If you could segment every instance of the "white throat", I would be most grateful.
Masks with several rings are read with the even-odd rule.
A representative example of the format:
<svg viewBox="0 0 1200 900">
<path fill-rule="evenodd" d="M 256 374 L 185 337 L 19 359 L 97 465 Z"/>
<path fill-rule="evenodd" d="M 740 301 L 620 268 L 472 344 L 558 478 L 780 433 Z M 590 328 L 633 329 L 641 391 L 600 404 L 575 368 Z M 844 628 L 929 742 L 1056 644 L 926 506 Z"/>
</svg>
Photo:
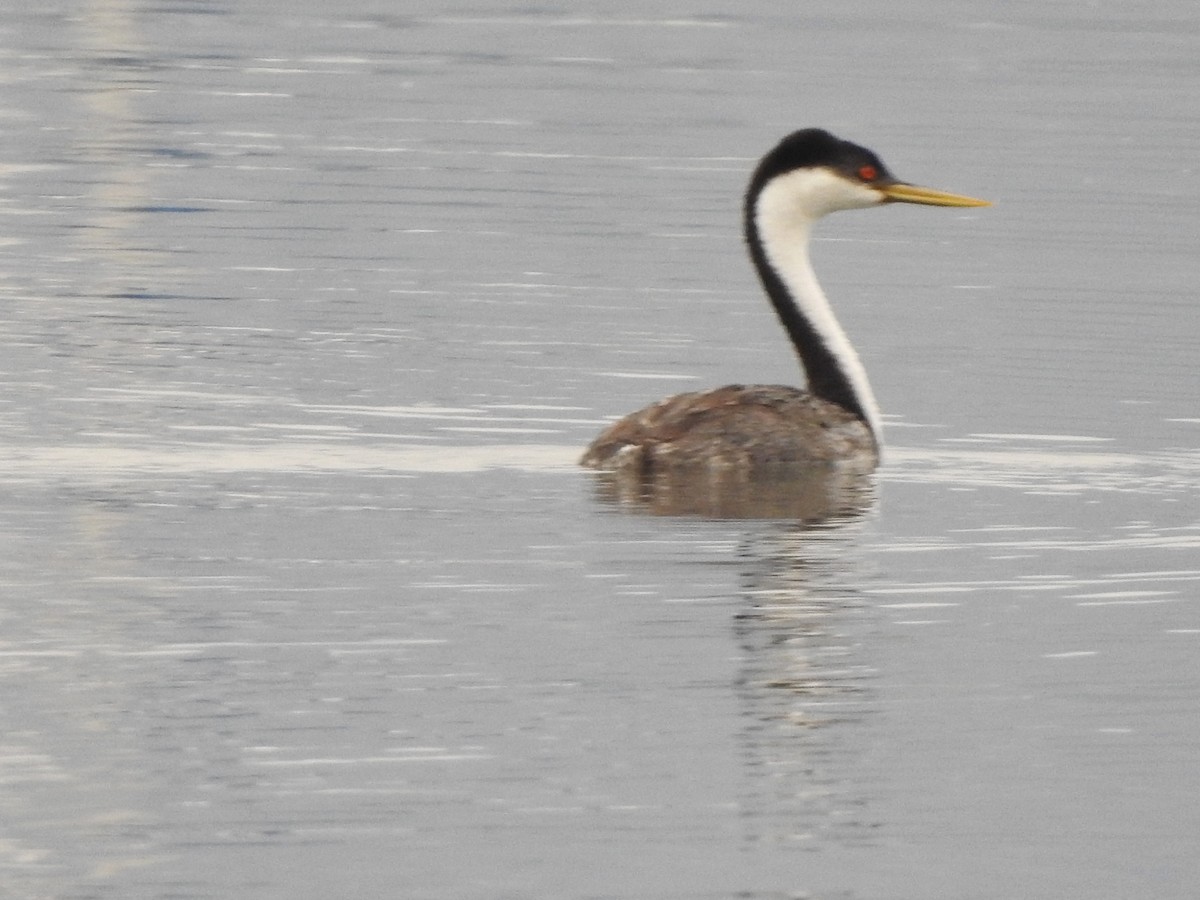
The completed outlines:
<svg viewBox="0 0 1200 900">
<path fill-rule="evenodd" d="M 754 210 L 755 224 L 765 257 L 790 294 L 798 310 L 819 337 L 850 386 L 878 445 L 881 441 L 880 413 L 862 363 L 836 318 L 816 278 L 809 258 L 809 244 L 812 228 L 817 219 L 836 210 L 874 206 L 881 202 L 881 196 L 871 189 L 853 184 L 825 169 L 800 169 L 772 179 L 759 193 Z"/>
</svg>

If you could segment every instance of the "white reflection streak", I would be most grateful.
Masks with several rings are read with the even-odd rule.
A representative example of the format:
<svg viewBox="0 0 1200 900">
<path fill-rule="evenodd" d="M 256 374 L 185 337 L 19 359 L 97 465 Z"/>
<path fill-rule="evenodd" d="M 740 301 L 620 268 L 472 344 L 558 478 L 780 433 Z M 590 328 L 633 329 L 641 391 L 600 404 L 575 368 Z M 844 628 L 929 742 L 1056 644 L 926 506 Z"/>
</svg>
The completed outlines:
<svg viewBox="0 0 1200 900">
<path fill-rule="evenodd" d="M 121 481 L 141 476 L 190 476 L 219 473 L 374 473 L 379 474 L 470 473 L 502 468 L 536 471 L 572 470 L 580 448 L 573 446 L 529 444 L 468 447 L 394 445 L 360 445 L 307 442 L 299 443 L 161 445 L 144 447 L 106 445 L 21 448 L 0 448 L 0 481 L 41 481 L 54 478 L 85 481 Z"/>
<path fill-rule="evenodd" d="M 286 760 L 244 760 L 244 764 L 262 767 L 305 767 L 328 766 L 348 766 L 368 764 L 388 764 L 422 762 L 437 762 L 479 760 L 487 760 L 495 758 L 493 754 L 477 753 L 412 753 L 401 755 L 340 758 L 313 758 Z"/>
</svg>

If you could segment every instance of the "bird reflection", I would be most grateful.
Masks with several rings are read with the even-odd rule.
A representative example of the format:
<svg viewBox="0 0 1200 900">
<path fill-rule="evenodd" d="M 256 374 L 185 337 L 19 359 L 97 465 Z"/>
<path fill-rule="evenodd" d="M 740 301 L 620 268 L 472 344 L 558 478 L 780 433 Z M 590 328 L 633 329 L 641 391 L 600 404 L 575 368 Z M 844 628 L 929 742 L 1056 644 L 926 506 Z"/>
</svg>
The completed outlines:
<svg viewBox="0 0 1200 900">
<path fill-rule="evenodd" d="M 866 764 L 870 720 L 876 708 L 875 671 L 861 642 L 870 625 L 871 608 L 861 595 L 862 573 L 858 549 L 861 524 L 876 503 L 875 486 L 870 471 L 843 466 L 754 470 L 659 471 L 648 477 L 608 471 L 596 475 L 595 492 L 599 502 L 636 515 L 768 520 L 747 525 L 738 555 L 742 604 L 733 626 L 743 663 L 735 686 L 742 708 L 741 747 L 745 778 L 740 804 L 747 842 L 754 845 L 773 842 L 816 847 L 833 841 L 844 846 L 869 841 L 878 827 L 869 809 L 873 786 Z"/>
<path fill-rule="evenodd" d="M 813 524 L 776 524 L 746 540 L 741 552 L 743 608 L 733 626 L 743 661 L 736 687 L 742 706 L 741 742 L 746 779 L 741 805 L 748 843 L 778 842 L 815 847 L 832 842 L 844 846 L 869 842 L 880 824 L 871 817 L 870 800 L 875 787 L 869 766 L 870 722 L 878 707 L 875 684 L 878 675 L 862 642 L 870 632 L 871 610 L 860 593 L 861 575 L 856 549 L 859 528 L 852 516 Z"/>
<path fill-rule="evenodd" d="M 784 467 L 768 472 L 731 469 L 716 469 L 657 472 L 648 477 L 626 472 L 599 472 L 595 477 L 595 496 L 599 502 L 629 512 L 660 516 L 695 516 L 718 519 L 787 519 L 810 523 L 845 521 L 860 517 L 873 506 L 875 498 L 874 484 L 869 469 L 846 465 L 822 467 Z"/>
</svg>

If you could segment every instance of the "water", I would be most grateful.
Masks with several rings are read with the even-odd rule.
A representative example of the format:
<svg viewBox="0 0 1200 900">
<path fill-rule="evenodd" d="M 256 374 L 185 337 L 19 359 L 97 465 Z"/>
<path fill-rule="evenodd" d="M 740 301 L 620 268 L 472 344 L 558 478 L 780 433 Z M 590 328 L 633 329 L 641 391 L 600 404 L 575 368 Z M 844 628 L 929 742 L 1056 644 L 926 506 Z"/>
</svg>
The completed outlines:
<svg viewBox="0 0 1200 900">
<path fill-rule="evenodd" d="M 1197 124 L 1194 11 L 1184 2 L 1080 7 L 847 3 L 783 11 L 773 4 L 550 7 L 436 4 L 401 14 L 358 3 L 247 10 L 209 3 L 97 2 L 10 13 L 0 41 L 4 138 L 0 296 L 0 722 L 0 887 L 12 898 L 522 897 L 885 900 L 912 898 L 1191 897 L 1195 885 L 1199 545 L 1194 227 Z M 738 198 L 753 159 L 788 129 L 816 123 L 871 146 L 904 178 L 995 200 L 987 211 L 894 209 L 839 215 L 819 232 L 816 264 L 872 376 L 888 422 L 885 466 L 828 520 L 807 519 L 763 496 L 727 519 L 615 497 L 572 462 L 604 420 L 671 392 L 733 381 L 793 382 L 795 367 L 737 245 Z"/>
</svg>

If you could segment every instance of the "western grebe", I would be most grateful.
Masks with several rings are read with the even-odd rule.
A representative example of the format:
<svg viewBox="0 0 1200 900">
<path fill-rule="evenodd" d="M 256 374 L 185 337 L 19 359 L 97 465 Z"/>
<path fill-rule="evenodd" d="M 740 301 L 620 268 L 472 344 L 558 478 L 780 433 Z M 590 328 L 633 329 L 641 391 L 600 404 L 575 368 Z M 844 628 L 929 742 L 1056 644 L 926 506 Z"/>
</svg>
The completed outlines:
<svg viewBox="0 0 1200 900">
<path fill-rule="evenodd" d="M 744 202 L 744 233 L 749 253 L 762 284 L 794 346 L 807 377 L 808 391 L 781 385 L 735 385 L 673 396 L 622 418 L 600 433 L 580 461 L 584 466 L 642 474 L 707 466 L 752 470 L 771 466 L 856 461 L 874 467 L 880 448 L 880 415 L 864 368 L 833 313 L 813 271 L 808 248 L 813 223 L 830 212 L 897 202 L 956 207 L 988 206 L 989 202 L 897 181 L 874 152 L 819 129 L 803 129 L 786 137 L 760 161 L 749 183 Z"/>
</svg>

